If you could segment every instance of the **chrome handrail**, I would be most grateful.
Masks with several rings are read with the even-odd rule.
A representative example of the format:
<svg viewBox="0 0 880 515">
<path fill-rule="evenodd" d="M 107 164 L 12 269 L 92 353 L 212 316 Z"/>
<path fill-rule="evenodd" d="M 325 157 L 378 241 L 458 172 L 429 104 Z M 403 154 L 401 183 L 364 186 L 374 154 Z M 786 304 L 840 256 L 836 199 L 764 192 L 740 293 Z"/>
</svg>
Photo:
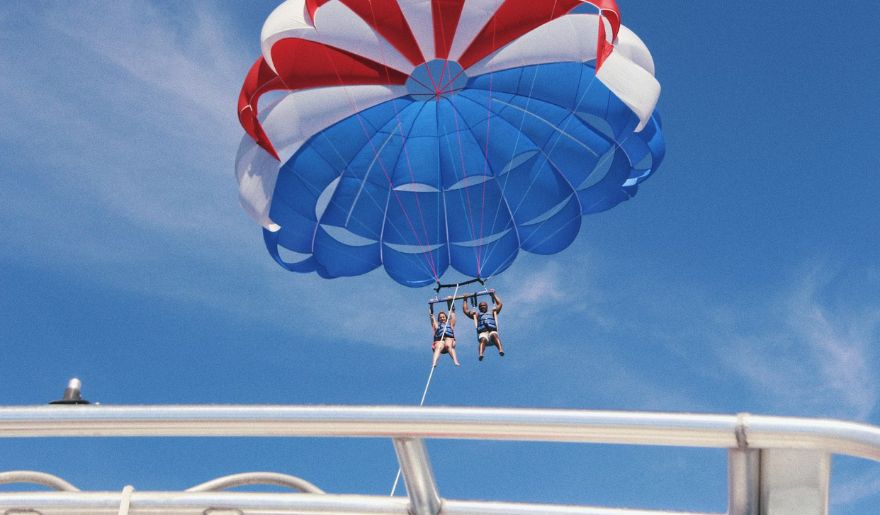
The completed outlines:
<svg viewBox="0 0 880 515">
<path fill-rule="evenodd" d="M 790 506 L 808 502 L 816 513 L 826 513 L 831 454 L 840 454 L 880 461 L 880 427 L 838 420 L 767 416 L 747 414 L 725 415 L 507 408 L 375 406 L 208 405 L 160 405 L 130 406 L 80 405 L 70 406 L 0 407 L 0 438 L 35 437 L 153 437 L 157 436 L 372 437 L 392 438 L 408 487 L 409 503 L 401 504 L 401 498 L 328 495 L 316 501 L 313 494 L 286 494 L 289 498 L 270 494 L 218 492 L 217 497 L 201 496 L 196 492 L 179 493 L 173 502 L 192 503 L 216 499 L 256 502 L 257 498 L 285 506 L 311 506 L 315 512 L 346 512 L 359 503 L 377 512 L 399 513 L 527 513 L 538 508 L 556 513 L 679 513 L 673 512 L 448 500 L 440 497 L 421 438 L 532 441 L 729 448 L 729 514 L 752 515 L 774 512 L 769 506 Z M 55 492 L 51 493 L 0 494 L 0 510 L 14 499 L 44 500 L 64 495 L 68 503 L 87 502 L 87 494 L 104 500 L 96 493 Z M 787 494 L 790 462 L 808 472 L 798 486 L 811 494 L 800 498 Z M 145 504 L 166 502 L 162 492 L 135 492 L 131 498 Z"/>
<path fill-rule="evenodd" d="M 880 428 L 865 424 L 836 420 L 767 416 L 747 414 L 732 415 L 690 414 L 512 408 L 373 406 L 221 405 L 165 405 L 119 406 L 74 406 L 0 407 L 0 437 L 139 436 L 290 436 L 406 437 L 495 440 L 515 440 L 731 448 L 738 447 L 737 432 L 744 436 L 750 448 L 818 449 L 880 461 Z"/>
</svg>

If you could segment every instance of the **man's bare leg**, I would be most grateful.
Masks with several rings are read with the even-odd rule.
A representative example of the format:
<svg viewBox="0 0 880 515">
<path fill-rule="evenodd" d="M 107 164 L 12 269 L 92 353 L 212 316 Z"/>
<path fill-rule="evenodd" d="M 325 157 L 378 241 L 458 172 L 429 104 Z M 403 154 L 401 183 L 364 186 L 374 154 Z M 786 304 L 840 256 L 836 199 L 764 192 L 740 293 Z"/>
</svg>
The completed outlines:
<svg viewBox="0 0 880 515">
<path fill-rule="evenodd" d="M 505 355 L 501 341 L 501 340 L 497 333 L 492 333 L 490 336 L 494 341 L 497 348 L 500 356 L 504 356 Z"/>
</svg>

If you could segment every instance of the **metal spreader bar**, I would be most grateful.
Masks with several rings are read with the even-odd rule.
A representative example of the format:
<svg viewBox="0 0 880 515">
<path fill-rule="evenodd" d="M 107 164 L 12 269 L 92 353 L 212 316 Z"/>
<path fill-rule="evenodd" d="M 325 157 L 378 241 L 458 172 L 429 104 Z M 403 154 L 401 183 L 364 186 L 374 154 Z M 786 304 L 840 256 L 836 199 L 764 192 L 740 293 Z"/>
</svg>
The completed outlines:
<svg viewBox="0 0 880 515">
<path fill-rule="evenodd" d="M 481 278 L 475 278 L 470 280 L 456 283 L 442 284 L 437 280 L 437 285 L 434 289 L 435 292 L 439 293 L 440 290 L 444 288 L 458 288 L 467 285 L 477 283 L 483 285 L 485 284 L 485 280 Z"/>
<path fill-rule="evenodd" d="M 474 299 L 483 296 L 491 296 L 495 291 L 491 289 L 485 290 L 473 293 L 466 293 L 453 296 L 449 296 L 442 298 L 435 297 L 431 299 L 429 299 L 428 303 L 433 306 L 434 304 L 443 303 L 453 302 L 457 300 L 468 299 Z"/>
</svg>

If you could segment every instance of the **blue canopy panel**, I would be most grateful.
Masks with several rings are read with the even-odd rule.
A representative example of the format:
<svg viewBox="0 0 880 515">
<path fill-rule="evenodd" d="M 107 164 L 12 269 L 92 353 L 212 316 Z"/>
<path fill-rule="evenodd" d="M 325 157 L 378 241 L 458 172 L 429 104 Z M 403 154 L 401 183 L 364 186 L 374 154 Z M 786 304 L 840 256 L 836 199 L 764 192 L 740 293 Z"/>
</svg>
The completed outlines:
<svg viewBox="0 0 880 515">
<path fill-rule="evenodd" d="M 357 276 L 383 265 L 388 275 L 401 284 L 414 287 L 436 283 L 450 266 L 465 276 L 486 278 L 510 267 L 520 249 L 539 254 L 554 254 L 566 248 L 578 235 L 583 214 L 606 210 L 636 194 L 637 185 L 655 171 L 664 157 L 665 144 L 656 114 L 641 133 L 632 133 L 640 120 L 596 78 L 592 63 L 551 63 L 506 70 L 460 81 L 443 94 L 419 93 L 417 86 L 405 97 L 379 104 L 335 124 L 309 139 L 279 171 L 269 216 L 281 229 L 263 234 L 273 258 L 291 271 L 319 273 L 322 277 Z M 279 246 L 303 255 L 302 260 L 290 264 L 280 257 Z"/>
</svg>

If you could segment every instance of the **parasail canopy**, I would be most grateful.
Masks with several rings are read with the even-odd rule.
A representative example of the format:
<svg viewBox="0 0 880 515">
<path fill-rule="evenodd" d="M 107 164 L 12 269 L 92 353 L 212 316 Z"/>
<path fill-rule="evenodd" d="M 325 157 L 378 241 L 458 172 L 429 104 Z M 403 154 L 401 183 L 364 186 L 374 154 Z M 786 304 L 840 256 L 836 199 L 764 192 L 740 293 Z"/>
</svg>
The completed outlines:
<svg viewBox="0 0 880 515">
<path fill-rule="evenodd" d="M 262 29 L 262 55 L 250 69 L 239 98 L 239 116 L 245 131 L 235 162 L 242 206 L 262 227 L 267 248 L 277 262 L 293 272 L 315 272 L 326 278 L 364 274 L 381 266 L 396 282 L 413 287 L 435 284 L 451 268 L 468 277 L 488 278 L 509 268 L 520 250 L 549 255 L 565 249 L 577 237 L 583 215 L 604 211 L 631 197 L 661 163 L 665 147 L 655 107 L 660 91 L 649 50 L 633 32 L 621 24 L 615 0 L 287 0 L 270 15 Z"/>
</svg>

